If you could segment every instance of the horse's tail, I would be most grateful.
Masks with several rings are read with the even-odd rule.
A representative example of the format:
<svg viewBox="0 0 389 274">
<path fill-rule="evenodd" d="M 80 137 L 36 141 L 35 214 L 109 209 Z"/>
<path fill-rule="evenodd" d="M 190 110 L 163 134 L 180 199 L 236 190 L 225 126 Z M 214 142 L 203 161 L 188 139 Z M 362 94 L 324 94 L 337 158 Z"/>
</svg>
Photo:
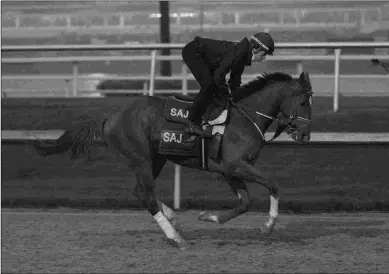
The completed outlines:
<svg viewBox="0 0 389 274">
<path fill-rule="evenodd" d="M 102 127 L 98 127 L 98 124 L 94 121 L 89 121 L 74 130 L 66 130 L 55 142 L 38 140 L 33 143 L 38 154 L 45 156 L 54 155 L 59 155 L 69 151 L 70 157 L 72 159 L 76 159 L 80 157 L 80 156 L 89 155 L 90 149 L 93 142 L 101 135 L 101 131 Z"/>
</svg>

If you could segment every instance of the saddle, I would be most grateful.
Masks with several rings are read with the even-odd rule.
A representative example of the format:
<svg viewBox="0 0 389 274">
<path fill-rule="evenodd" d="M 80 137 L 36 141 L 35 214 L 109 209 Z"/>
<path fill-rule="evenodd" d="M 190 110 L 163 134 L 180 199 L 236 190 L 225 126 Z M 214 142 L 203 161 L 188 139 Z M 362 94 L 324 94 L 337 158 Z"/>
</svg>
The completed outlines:
<svg viewBox="0 0 389 274">
<path fill-rule="evenodd" d="M 159 145 L 159 153 L 165 155 L 174 155 L 196 157 L 199 159 L 199 163 L 203 169 L 208 169 L 208 157 L 217 162 L 221 161 L 219 151 L 226 124 L 227 124 L 230 112 L 230 103 L 227 97 L 223 96 L 216 97 L 204 114 L 202 118 L 202 128 L 211 134 L 213 138 L 206 138 L 189 133 L 185 131 L 189 122 L 188 118 L 195 96 L 189 95 L 175 94 L 167 98 L 163 112 L 163 116 L 160 134 L 158 137 Z"/>
</svg>

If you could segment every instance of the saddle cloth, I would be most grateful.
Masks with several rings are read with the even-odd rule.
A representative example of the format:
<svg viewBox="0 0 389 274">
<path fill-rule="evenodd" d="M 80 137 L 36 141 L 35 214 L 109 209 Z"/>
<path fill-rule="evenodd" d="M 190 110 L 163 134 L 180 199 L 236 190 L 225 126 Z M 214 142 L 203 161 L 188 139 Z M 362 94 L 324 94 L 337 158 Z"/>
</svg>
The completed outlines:
<svg viewBox="0 0 389 274">
<path fill-rule="evenodd" d="M 230 105 L 226 98 L 219 98 L 215 100 L 207 110 L 203 116 L 202 128 L 212 133 L 212 139 L 204 139 L 203 137 L 190 134 L 185 131 L 189 123 L 188 118 L 194 97 L 195 96 L 181 95 L 176 94 L 167 98 L 165 105 L 159 139 L 159 153 L 166 155 L 198 156 L 204 158 L 204 150 L 212 159 L 217 160 L 218 156 L 218 152 L 227 122 L 229 117 L 230 109 Z"/>
<path fill-rule="evenodd" d="M 175 122 L 181 122 L 187 124 L 188 122 L 187 118 L 188 118 L 192 104 L 193 104 L 194 96 L 190 95 L 185 95 L 175 94 L 167 99 L 166 105 L 164 111 L 164 115 L 165 119 Z M 228 115 L 228 104 L 227 99 L 223 98 L 219 100 L 216 99 L 206 111 L 203 117 L 203 124 L 213 125 L 217 125 L 225 123 L 227 119 Z"/>
</svg>

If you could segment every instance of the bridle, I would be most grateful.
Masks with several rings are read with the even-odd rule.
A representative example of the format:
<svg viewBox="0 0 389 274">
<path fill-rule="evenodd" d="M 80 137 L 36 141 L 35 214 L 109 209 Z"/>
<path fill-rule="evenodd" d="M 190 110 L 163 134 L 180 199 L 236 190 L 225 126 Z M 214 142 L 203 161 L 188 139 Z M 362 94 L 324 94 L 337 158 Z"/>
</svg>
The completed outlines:
<svg viewBox="0 0 389 274">
<path fill-rule="evenodd" d="M 301 121 L 307 124 L 305 125 L 311 124 L 311 120 L 309 119 L 307 119 L 297 115 L 297 106 L 298 102 L 297 99 L 299 98 L 298 96 L 293 99 L 291 115 L 290 113 L 289 118 L 289 122 L 292 122 L 296 120 L 299 121 Z M 303 95 L 309 95 L 309 100 L 311 100 L 312 92 L 308 92 Z"/>
<path fill-rule="evenodd" d="M 267 115 L 258 111 L 255 112 L 256 114 L 264 117 L 271 120 L 276 121 L 279 125 L 283 125 L 289 129 L 290 130 L 288 133 L 289 136 L 296 132 L 299 129 L 294 125 L 294 121 L 300 121 L 306 124 L 304 126 L 311 125 L 311 120 L 297 115 L 297 107 L 298 101 L 297 103 L 298 96 L 296 96 L 293 100 L 291 113 L 290 114 L 286 123 L 285 124 L 284 120 L 279 118 L 280 117 L 275 117 Z M 266 141 L 265 137 L 262 131 L 256 123 L 256 122 L 250 119 L 260 134 L 264 141 Z M 306 94 L 311 97 L 313 93 L 311 92 L 307 92 Z M 270 141 L 271 141 L 277 137 L 278 136 L 274 136 Z"/>
</svg>

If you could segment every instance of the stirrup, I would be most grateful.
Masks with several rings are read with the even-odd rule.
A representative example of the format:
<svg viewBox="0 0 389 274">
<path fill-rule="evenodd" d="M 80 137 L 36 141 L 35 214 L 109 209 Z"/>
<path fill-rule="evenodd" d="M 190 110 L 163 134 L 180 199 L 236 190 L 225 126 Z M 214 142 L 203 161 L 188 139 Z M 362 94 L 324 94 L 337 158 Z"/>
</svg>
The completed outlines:
<svg viewBox="0 0 389 274">
<path fill-rule="evenodd" d="M 198 125 L 193 123 L 190 123 L 186 129 L 186 132 L 197 135 L 205 137 L 212 137 L 212 134 L 207 131 L 202 129 L 201 126 Z"/>
</svg>

